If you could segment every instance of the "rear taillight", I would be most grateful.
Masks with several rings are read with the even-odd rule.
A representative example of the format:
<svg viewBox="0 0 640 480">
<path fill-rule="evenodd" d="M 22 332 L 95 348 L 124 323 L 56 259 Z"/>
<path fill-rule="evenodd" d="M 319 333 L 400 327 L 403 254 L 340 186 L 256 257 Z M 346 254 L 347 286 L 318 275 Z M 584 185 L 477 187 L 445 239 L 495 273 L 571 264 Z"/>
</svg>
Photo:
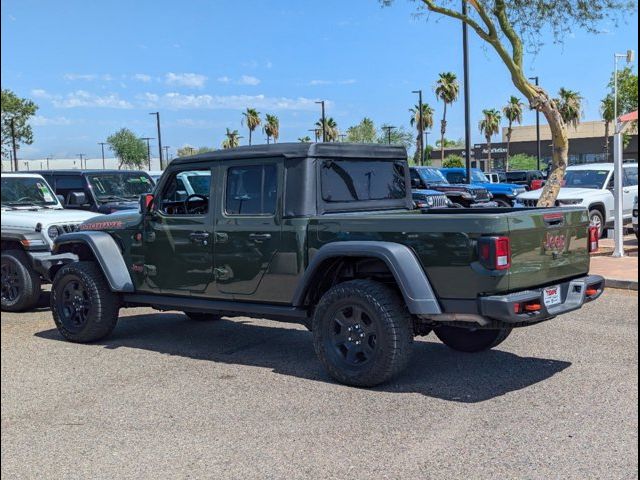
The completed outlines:
<svg viewBox="0 0 640 480">
<path fill-rule="evenodd" d="M 588 229 L 588 249 L 589 253 L 594 253 L 598 251 L 599 247 L 599 230 L 597 226 L 590 226 Z"/>
<path fill-rule="evenodd" d="M 485 268 L 492 270 L 508 270 L 511 266 L 511 252 L 510 239 L 507 237 L 486 237 L 480 239 L 478 243 L 478 248 L 479 260 Z"/>
</svg>

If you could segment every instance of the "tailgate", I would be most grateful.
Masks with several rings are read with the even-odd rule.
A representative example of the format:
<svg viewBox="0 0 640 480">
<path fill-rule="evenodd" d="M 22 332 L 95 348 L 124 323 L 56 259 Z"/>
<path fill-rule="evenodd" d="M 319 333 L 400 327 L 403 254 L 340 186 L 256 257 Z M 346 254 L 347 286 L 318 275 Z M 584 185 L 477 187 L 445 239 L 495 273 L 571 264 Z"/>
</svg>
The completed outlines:
<svg viewBox="0 0 640 480">
<path fill-rule="evenodd" d="M 550 209 L 533 209 L 526 213 L 521 211 L 516 215 L 509 215 L 509 222 L 512 256 L 512 267 L 510 271 L 509 290 L 520 290 L 536 285 L 552 284 L 563 279 L 587 274 L 589 269 L 588 236 L 588 217 L 586 209 L 578 208 L 552 208 Z"/>
</svg>

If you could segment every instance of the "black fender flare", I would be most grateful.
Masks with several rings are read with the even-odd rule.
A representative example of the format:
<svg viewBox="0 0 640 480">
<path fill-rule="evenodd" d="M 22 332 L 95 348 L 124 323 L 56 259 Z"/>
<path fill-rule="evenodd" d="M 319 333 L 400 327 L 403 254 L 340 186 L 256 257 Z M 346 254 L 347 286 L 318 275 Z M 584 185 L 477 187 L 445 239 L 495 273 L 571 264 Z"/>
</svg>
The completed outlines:
<svg viewBox="0 0 640 480">
<path fill-rule="evenodd" d="M 382 260 L 387 266 L 393 275 L 400 289 L 410 313 L 417 315 L 433 315 L 442 313 L 438 300 L 422 267 L 412 250 L 408 247 L 399 243 L 376 241 L 339 241 L 326 244 L 317 251 L 310 262 L 294 294 L 292 304 L 297 307 L 303 306 L 310 283 L 314 275 L 325 261 L 332 258 L 347 257 L 373 257 Z"/>
<path fill-rule="evenodd" d="M 135 291 L 131 277 L 123 258 L 119 247 L 115 240 L 108 233 L 99 231 L 82 231 L 60 235 L 54 242 L 53 253 L 57 253 L 61 250 L 66 250 L 62 247 L 77 244 L 82 244 L 87 246 L 91 250 L 97 261 L 109 284 L 112 291 L 117 292 L 125 292 L 130 293 Z"/>
</svg>

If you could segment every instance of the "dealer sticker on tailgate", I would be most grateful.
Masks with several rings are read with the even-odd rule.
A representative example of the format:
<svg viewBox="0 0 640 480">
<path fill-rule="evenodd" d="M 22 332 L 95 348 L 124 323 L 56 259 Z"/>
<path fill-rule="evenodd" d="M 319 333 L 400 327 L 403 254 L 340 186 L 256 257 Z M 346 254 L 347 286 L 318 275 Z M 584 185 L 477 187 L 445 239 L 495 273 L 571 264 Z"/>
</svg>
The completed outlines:
<svg viewBox="0 0 640 480">
<path fill-rule="evenodd" d="M 543 295 L 544 303 L 546 307 L 557 305 L 561 303 L 561 293 L 560 286 L 555 286 L 551 287 L 544 288 Z"/>
</svg>

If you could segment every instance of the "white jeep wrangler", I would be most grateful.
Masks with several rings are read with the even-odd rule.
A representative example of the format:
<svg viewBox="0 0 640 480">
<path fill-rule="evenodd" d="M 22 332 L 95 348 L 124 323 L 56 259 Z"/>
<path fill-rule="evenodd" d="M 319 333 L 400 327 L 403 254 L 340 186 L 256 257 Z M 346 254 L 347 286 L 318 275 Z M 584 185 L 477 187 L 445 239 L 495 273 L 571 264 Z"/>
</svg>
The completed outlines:
<svg viewBox="0 0 640 480">
<path fill-rule="evenodd" d="M 53 241 L 58 235 L 76 230 L 81 223 L 97 214 L 93 212 L 63 209 L 59 199 L 41 175 L 15 172 L 15 174 L 1 174 L 1 310 L 18 311 L 31 308 L 37 304 L 41 291 L 41 284 L 49 280 L 38 273 L 40 262 L 49 256 Z"/>
</svg>

